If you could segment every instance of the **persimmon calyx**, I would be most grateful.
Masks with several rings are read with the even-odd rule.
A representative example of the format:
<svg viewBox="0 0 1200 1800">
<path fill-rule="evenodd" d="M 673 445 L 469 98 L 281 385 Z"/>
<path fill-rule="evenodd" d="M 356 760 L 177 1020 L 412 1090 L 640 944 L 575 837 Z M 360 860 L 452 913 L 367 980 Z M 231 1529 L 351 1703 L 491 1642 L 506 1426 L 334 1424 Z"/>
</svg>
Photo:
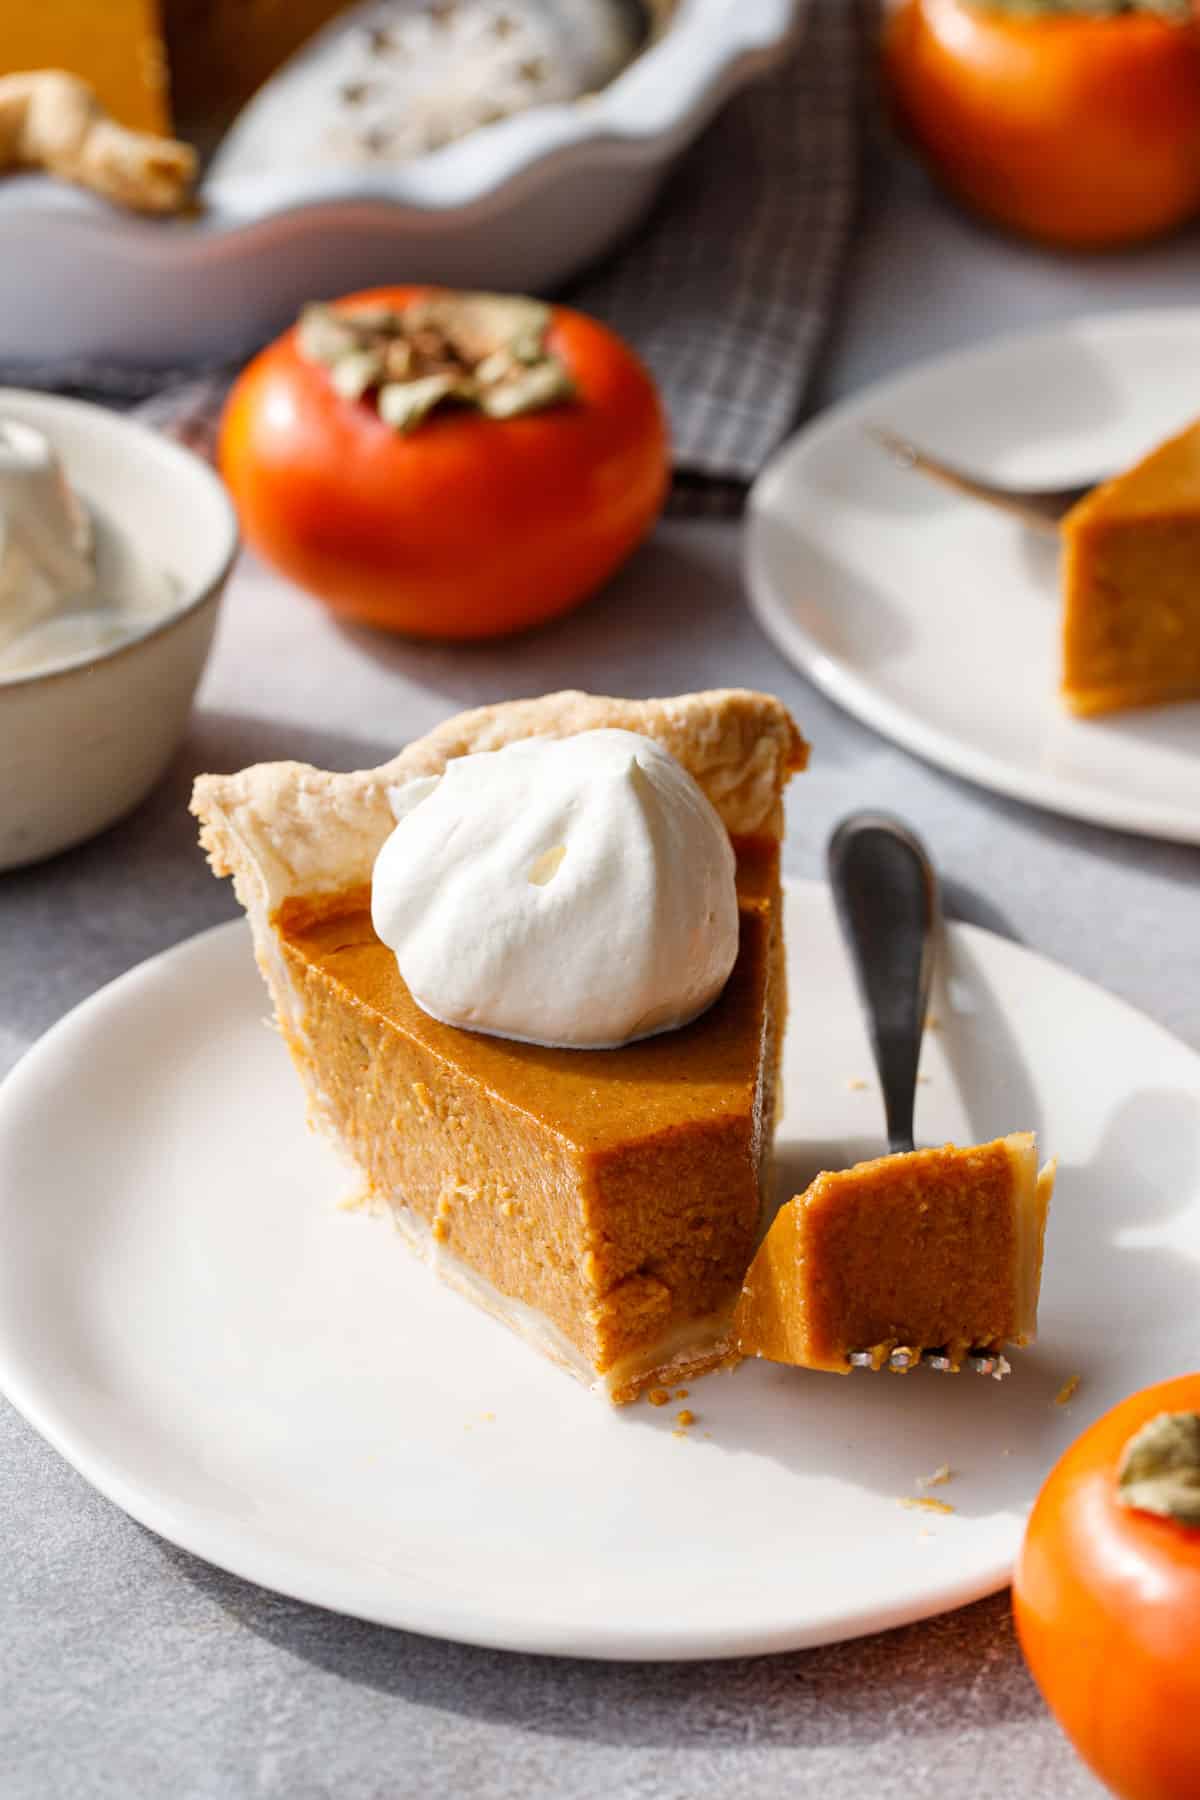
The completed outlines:
<svg viewBox="0 0 1200 1800">
<path fill-rule="evenodd" d="M 551 313 L 543 303 L 526 297 L 443 291 L 423 297 L 401 310 L 384 307 L 342 309 L 322 304 L 308 305 L 300 316 L 296 344 L 303 357 L 326 368 L 333 387 L 348 400 L 371 399 L 380 417 L 400 433 L 412 431 L 442 404 L 467 405 L 497 420 L 514 417 L 574 399 L 576 391 L 567 368 L 546 345 Z"/>
<path fill-rule="evenodd" d="M 1149 1512 L 1185 1525 L 1200 1527 L 1200 1413 L 1188 1412 L 1172 1413 L 1162 1412 L 1147 1422 L 1127 1441 L 1118 1467 L 1117 1496 L 1119 1503 L 1134 1510 Z"/>
</svg>

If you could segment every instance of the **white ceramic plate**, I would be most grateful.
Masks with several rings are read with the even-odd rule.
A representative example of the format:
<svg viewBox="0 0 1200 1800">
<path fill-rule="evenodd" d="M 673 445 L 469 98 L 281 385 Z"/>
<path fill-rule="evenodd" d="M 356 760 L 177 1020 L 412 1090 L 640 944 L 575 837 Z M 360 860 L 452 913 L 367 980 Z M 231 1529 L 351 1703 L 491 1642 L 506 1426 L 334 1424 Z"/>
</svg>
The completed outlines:
<svg viewBox="0 0 1200 1800">
<path fill-rule="evenodd" d="M 925 1138 L 977 1137 L 1032 1124 L 1062 1163 L 1049 1240 L 1041 1341 L 1002 1383 L 974 1376 L 828 1376 L 755 1364 L 693 1384 L 688 1400 L 698 1423 L 676 1437 L 678 1403 L 613 1410 L 434 1281 L 384 1222 L 337 1210 L 345 1176 L 305 1127 L 299 1089 L 265 1009 L 244 926 L 213 930 L 138 968 L 84 1004 L 46 1036 L 0 1089 L 0 1382 L 28 1419 L 98 1488 L 154 1530 L 237 1574 L 325 1606 L 419 1631 L 508 1648 L 613 1657 L 692 1657 L 781 1650 L 882 1628 L 964 1602 L 1006 1582 L 1026 1510 L 1055 1455 L 1084 1424 L 1132 1389 L 1195 1364 L 1195 1278 L 1200 1249 L 1200 1058 L 1122 1003 L 1012 944 L 971 928 L 951 931 L 917 1123 Z M 788 1183 L 878 1147 L 879 1108 L 849 977 L 824 889 L 793 887 L 787 906 L 794 1021 L 787 1048 L 783 1176 Z M 957 1509 L 946 1517 L 901 1506 L 943 1462 L 956 1476 L 934 1493 Z M 1069 1410 L 1054 1399 L 1071 1373 L 1083 1381 Z"/>
<path fill-rule="evenodd" d="M 864 435 L 867 424 L 886 426 L 990 478 L 1023 486 L 1063 486 L 1120 468 L 1200 412 L 1200 310 L 1178 309 L 1088 319 L 921 364 L 821 416 L 790 441 L 761 475 L 751 495 L 746 548 L 748 586 L 758 618 L 779 649 L 838 703 L 909 749 L 987 787 L 1083 819 L 1159 836 L 1200 843 L 1200 704 L 1152 709 L 1091 721 L 1070 720 L 1058 703 L 1058 547 L 1007 519 L 896 466 Z"/>
</svg>

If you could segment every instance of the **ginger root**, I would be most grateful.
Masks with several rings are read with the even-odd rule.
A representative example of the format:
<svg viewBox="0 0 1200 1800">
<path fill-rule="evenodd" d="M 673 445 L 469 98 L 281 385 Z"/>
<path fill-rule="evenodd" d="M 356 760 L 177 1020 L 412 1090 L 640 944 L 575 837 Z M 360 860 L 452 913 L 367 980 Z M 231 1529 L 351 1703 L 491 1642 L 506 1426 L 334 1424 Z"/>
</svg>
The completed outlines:
<svg viewBox="0 0 1200 1800">
<path fill-rule="evenodd" d="M 39 70 L 0 77 L 0 172 L 14 168 L 39 169 L 88 189 L 117 204 L 142 212 L 162 214 L 177 212 L 186 204 L 195 170 L 195 154 L 189 146 L 174 140 L 131 130 L 110 118 L 86 82 L 60 70 Z"/>
</svg>

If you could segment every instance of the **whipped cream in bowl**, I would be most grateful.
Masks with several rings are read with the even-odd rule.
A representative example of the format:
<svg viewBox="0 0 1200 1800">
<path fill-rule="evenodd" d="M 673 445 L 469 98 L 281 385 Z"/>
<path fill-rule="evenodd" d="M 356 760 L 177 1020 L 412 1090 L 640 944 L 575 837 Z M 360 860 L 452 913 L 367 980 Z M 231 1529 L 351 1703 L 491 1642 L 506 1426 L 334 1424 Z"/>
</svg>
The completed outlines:
<svg viewBox="0 0 1200 1800">
<path fill-rule="evenodd" d="M 166 615 L 177 602 L 179 584 L 166 569 L 140 554 L 137 542 L 104 512 L 94 514 L 71 484 L 47 434 L 31 424 L 0 412 L 0 680 L 40 673 L 110 649 Z"/>
<path fill-rule="evenodd" d="M 417 1004 L 433 1017 L 455 1026 L 549 1047 L 609 1049 L 685 1025 L 713 1004 L 729 977 L 739 949 L 734 850 L 719 816 L 692 776 L 662 747 L 637 733 L 603 728 L 559 740 L 535 738 L 452 760 L 440 776 L 415 779 L 389 792 L 396 825 L 376 858 L 372 884 L 372 920 Z"/>
<path fill-rule="evenodd" d="M 214 632 L 218 603 L 238 545 L 234 510 L 217 476 L 195 456 L 145 426 L 101 408 L 56 396 L 0 388 L 0 870 L 27 864 L 82 841 L 133 808 L 162 772 L 182 735 Z"/>
</svg>

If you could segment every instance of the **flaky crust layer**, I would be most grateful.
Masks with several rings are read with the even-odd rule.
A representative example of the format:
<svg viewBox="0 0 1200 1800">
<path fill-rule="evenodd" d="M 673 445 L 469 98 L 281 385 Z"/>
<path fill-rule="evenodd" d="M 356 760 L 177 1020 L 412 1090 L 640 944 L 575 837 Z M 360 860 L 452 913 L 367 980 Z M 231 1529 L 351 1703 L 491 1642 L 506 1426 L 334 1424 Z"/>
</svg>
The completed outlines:
<svg viewBox="0 0 1200 1800">
<path fill-rule="evenodd" d="M 622 728 L 649 736 L 673 753 L 703 788 L 733 837 L 782 837 L 782 794 L 790 775 L 806 765 L 807 747 L 785 707 L 771 695 L 736 689 L 641 701 L 594 696 L 570 690 L 538 698 L 482 707 L 451 718 L 375 770 L 335 774 L 292 762 L 258 764 L 231 775 L 200 775 L 195 784 L 190 808 L 201 822 L 201 839 L 216 875 L 233 875 L 241 902 L 262 921 L 288 899 L 333 892 L 369 882 L 375 857 L 394 825 L 387 790 L 411 778 L 440 774 L 453 759 L 535 736 L 562 738 L 593 729 Z"/>
</svg>

